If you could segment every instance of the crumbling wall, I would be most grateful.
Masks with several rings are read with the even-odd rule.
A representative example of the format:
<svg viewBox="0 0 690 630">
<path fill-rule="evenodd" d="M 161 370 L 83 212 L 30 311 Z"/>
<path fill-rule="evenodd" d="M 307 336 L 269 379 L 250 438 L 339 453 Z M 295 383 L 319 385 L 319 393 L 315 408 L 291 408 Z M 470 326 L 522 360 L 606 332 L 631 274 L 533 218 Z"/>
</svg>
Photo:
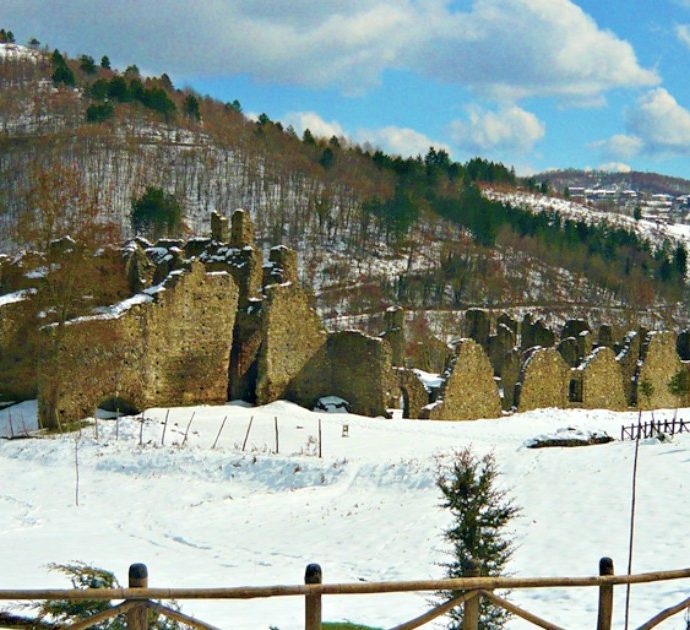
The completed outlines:
<svg viewBox="0 0 690 630">
<path fill-rule="evenodd" d="M 227 273 L 205 273 L 202 264 L 193 263 L 190 272 L 176 272 L 154 294 L 140 294 L 112 308 L 107 315 L 81 318 L 66 325 L 60 351 L 52 354 L 56 369 L 69 375 L 69 384 L 61 383 L 47 373 L 39 376 L 39 414 L 43 423 L 52 424 L 51 410 L 56 409 L 63 421 L 76 419 L 92 414 L 95 406 L 105 399 L 117 396 L 126 399 L 135 407 L 199 403 L 219 403 L 227 400 L 227 375 L 238 296 L 237 287 Z M 44 332 L 50 336 L 61 335 L 54 326 Z"/>
<path fill-rule="evenodd" d="M 626 409 L 628 405 L 623 382 L 623 373 L 620 365 L 616 360 L 616 355 L 611 348 L 603 346 L 596 349 L 577 370 L 582 373 L 581 386 L 581 397 L 582 407 L 592 409 L 599 408 L 603 409 L 622 410 Z"/>
<path fill-rule="evenodd" d="M 319 317 L 310 306 L 307 293 L 291 284 L 270 286 L 267 290 L 267 297 L 263 305 L 262 327 L 261 332 L 262 342 L 258 356 L 258 377 L 256 391 L 257 404 L 264 404 L 286 397 L 290 386 L 289 399 L 299 401 L 306 400 L 326 394 L 321 387 L 321 373 L 326 371 L 325 358 L 326 331 Z M 327 383 L 330 376 L 324 375 Z M 292 383 L 299 376 L 299 382 Z"/>
<path fill-rule="evenodd" d="M 482 347 L 472 339 L 461 339 L 456 348 L 456 354 L 451 360 L 445 374 L 445 378 L 438 400 L 423 408 L 422 417 L 434 420 L 472 420 L 480 418 L 492 418 L 499 417 L 501 412 L 501 402 L 492 367 Z"/>
<path fill-rule="evenodd" d="M 520 412 L 540 408 L 556 407 L 563 408 L 568 407 L 569 379 L 570 370 L 558 351 L 553 348 L 546 348 L 536 347 L 529 355 L 522 367 L 519 384 L 517 405 Z"/>
<path fill-rule="evenodd" d="M 685 369 L 676 350 L 676 335 L 671 332 L 648 332 L 642 343 L 641 360 L 635 379 L 637 387 L 637 404 L 640 409 L 672 408 L 678 405 L 677 398 L 670 393 L 668 388 L 669 382 L 673 376 L 681 370 Z M 653 393 L 648 397 L 642 393 L 641 386 L 645 381 L 653 387 Z M 687 401 L 681 401 L 682 405 Z"/>
<path fill-rule="evenodd" d="M 17 401 L 35 398 L 37 390 L 37 368 L 36 323 L 29 302 L 30 297 L 27 290 L 0 297 L 0 357 L 0 401 Z"/>
</svg>

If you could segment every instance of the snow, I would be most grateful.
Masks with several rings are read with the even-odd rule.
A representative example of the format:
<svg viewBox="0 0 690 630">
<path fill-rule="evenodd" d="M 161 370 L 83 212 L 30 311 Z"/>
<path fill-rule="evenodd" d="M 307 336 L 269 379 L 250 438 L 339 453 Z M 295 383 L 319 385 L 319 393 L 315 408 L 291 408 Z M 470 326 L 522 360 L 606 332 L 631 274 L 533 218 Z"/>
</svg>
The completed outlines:
<svg viewBox="0 0 690 630">
<path fill-rule="evenodd" d="M 0 573 L 0 588 L 69 587 L 64 577 L 48 572 L 46 563 L 79 560 L 110 569 L 125 583 L 129 563 L 146 562 L 151 586 L 202 587 L 301 583 L 307 563 L 320 562 L 326 583 L 440 578 L 447 548 L 441 534 L 450 523 L 435 485 L 438 466 L 450 463 L 454 449 L 470 445 L 479 456 L 493 450 L 502 473 L 501 483 L 523 510 L 515 525 L 517 548 L 508 570 L 515 576 L 580 576 L 596 574 L 600 556 L 611 556 L 619 573 L 626 567 L 630 484 L 634 443 L 629 441 L 581 448 L 527 449 L 528 438 L 570 427 L 582 432 L 604 431 L 615 436 L 622 425 L 636 422 L 638 414 L 596 410 L 539 410 L 502 419 L 461 422 L 390 420 L 313 413 L 283 401 L 255 409 L 239 403 L 171 409 L 165 447 L 160 445 L 166 409 L 146 410 L 141 448 L 138 419 L 121 418 L 117 441 L 114 421 L 99 421 L 99 442 L 89 428 L 79 441 L 79 507 L 75 506 L 75 435 L 0 442 L 0 528 L 4 533 L 0 563 L 13 569 Z M 634 572 L 680 568 L 688 564 L 690 434 L 683 434 L 669 442 L 645 441 L 640 444 Z M 302 627 L 303 599 L 277 598 L 268 600 L 180 601 L 183 610 L 219 627 L 249 629 L 276 626 L 283 630 Z M 324 598 L 324 620 L 348 619 L 389 628 L 430 608 L 428 593 L 357 596 L 333 596 Z M 508 599 L 566 628 L 595 627 L 597 589 L 514 589 Z M 631 624 L 634 628 L 660 610 L 687 597 L 690 580 L 633 586 Z M 614 628 L 622 628 L 625 590 L 616 588 Z M 322 418 L 323 460 L 317 457 L 318 418 Z M 278 418 L 280 454 L 275 454 L 274 418 Z M 211 448 L 225 416 L 227 420 L 216 449 Z M 661 627 L 678 628 L 683 620 L 677 616 Z M 195 415 L 186 444 L 182 444 L 191 413 Z M 245 453 L 241 449 L 251 417 L 252 423 Z M 657 418 L 670 417 L 672 410 L 654 412 Z M 510 629 L 529 627 L 515 618 Z M 344 439 L 342 426 L 349 424 L 349 435 Z"/>
<path fill-rule="evenodd" d="M 41 54 L 40 52 L 24 46 L 12 43 L 0 43 L 0 62 L 9 61 L 29 60 L 35 62 L 40 58 Z"/>
<path fill-rule="evenodd" d="M 23 301 L 28 298 L 28 296 L 35 293 L 37 291 L 34 289 L 24 289 L 15 292 L 3 295 L 0 295 L 0 307 L 15 303 Z"/>
</svg>

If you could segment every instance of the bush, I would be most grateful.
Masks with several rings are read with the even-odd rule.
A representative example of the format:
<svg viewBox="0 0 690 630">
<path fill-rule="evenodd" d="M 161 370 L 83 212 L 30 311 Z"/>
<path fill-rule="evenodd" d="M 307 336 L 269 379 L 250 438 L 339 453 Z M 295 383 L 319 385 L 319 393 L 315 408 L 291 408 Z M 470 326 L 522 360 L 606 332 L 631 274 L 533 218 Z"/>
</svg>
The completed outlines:
<svg viewBox="0 0 690 630">
<path fill-rule="evenodd" d="M 478 568 L 480 576 L 496 576 L 501 575 L 513 551 L 512 539 L 506 535 L 505 530 L 511 520 L 519 511 L 505 493 L 495 488 L 498 472 L 494 457 L 490 453 L 480 459 L 476 458 L 468 448 L 456 453 L 451 469 L 447 471 L 440 471 L 437 484 L 443 495 L 442 506 L 450 510 L 454 518 L 452 525 L 445 531 L 445 539 L 453 545 L 453 560 L 445 565 L 448 579 L 466 577 L 474 565 Z M 492 630 L 503 627 L 508 618 L 508 613 L 483 599 L 480 608 L 479 629 Z M 462 610 L 457 609 L 449 613 L 452 621 L 448 628 L 462 629 Z M 442 592 L 442 596 L 448 600 L 459 596 L 460 592 Z"/>
<path fill-rule="evenodd" d="M 61 65 L 58 65 L 54 71 L 52 77 L 51 77 L 54 85 L 57 86 L 60 84 L 64 84 L 66 86 L 74 86 L 76 81 L 73 71 L 65 64 Z"/>
</svg>

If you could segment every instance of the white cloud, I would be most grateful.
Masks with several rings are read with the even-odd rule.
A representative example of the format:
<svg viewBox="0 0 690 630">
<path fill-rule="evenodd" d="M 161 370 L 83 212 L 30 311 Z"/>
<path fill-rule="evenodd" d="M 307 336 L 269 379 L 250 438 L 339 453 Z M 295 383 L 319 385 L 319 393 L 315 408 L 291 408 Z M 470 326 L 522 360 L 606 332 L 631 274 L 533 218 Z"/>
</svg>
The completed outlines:
<svg viewBox="0 0 690 630">
<path fill-rule="evenodd" d="M 690 111 L 678 103 L 674 97 L 664 88 L 657 88 L 647 92 L 638 98 L 634 105 L 627 110 L 625 116 L 625 123 L 627 134 L 619 134 L 605 140 L 595 142 L 588 145 L 590 149 L 598 150 L 604 155 L 615 159 L 627 159 L 642 153 L 649 155 L 690 155 Z"/>
<path fill-rule="evenodd" d="M 628 173 L 632 171 L 632 167 L 627 164 L 620 162 L 608 162 L 610 163 L 601 164 L 597 170 L 612 173 Z"/>
<path fill-rule="evenodd" d="M 680 105 L 670 93 L 663 88 L 658 88 L 648 92 L 639 98 L 634 106 L 627 112 L 626 125 L 629 130 L 643 141 L 645 151 L 652 153 L 665 153 L 686 154 L 690 153 L 690 111 Z"/>
<path fill-rule="evenodd" d="M 682 43 L 688 47 L 690 47 L 690 25 L 686 24 L 678 24 L 675 28 L 676 38 Z"/>
<path fill-rule="evenodd" d="M 340 124 L 336 121 L 326 121 L 314 112 L 311 111 L 307 112 L 290 112 L 281 118 L 286 125 L 292 125 L 296 132 L 300 135 L 308 128 L 312 134 L 317 137 L 331 138 L 332 136 L 341 137 L 345 136 L 346 134 Z"/>
<path fill-rule="evenodd" d="M 600 27 L 571 0 L 471 0 L 457 6 L 446 0 L 336 0 L 276 2 L 272 0 L 207 0 L 197 3 L 180 0 L 116 0 L 103 12 L 102 3 L 91 0 L 52 2 L 25 0 L 20 2 L 2 2 L 4 20 L 59 47 L 99 56 L 106 52 L 117 64 L 136 62 L 156 72 L 165 72 L 182 77 L 246 73 L 258 80 L 319 87 L 336 86 L 350 93 L 365 90 L 378 82 L 386 69 L 403 69 L 446 82 L 465 85 L 485 96 L 511 100 L 533 95 L 555 95 L 579 102 L 600 102 L 599 94 L 618 86 L 648 86 L 658 83 L 656 72 L 641 67 L 630 44 Z"/>
<path fill-rule="evenodd" d="M 413 157 L 417 155 L 425 155 L 432 146 L 436 149 L 443 149 L 450 154 L 451 150 L 447 144 L 435 141 L 423 134 L 410 128 L 404 128 L 393 126 L 389 126 L 376 130 L 361 129 L 356 132 L 356 139 L 362 143 L 368 142 L 379 147 L 387 153 L 407 157 Z"/>
<path fill-rule="evenodd" d="M 450 147 L 444 143 L 435 141 L 414 129 L 391 126 L 375 129 L 359 129 L 350 134 L 335 120 L 327 121 L 314 111 L 306 112 L 290 112 L 282 117 L 282 122 L 287 125 L 291 125 L 300 136 L 307 128 L 317 137 L 329 138 L 333 136 L 350 138 L 359 143 L 373 145 L 391 154 L 407 157 L 426 154 L 430 146 L 451 152 Z"/>
<path fill-rule="evenodd" d="M 531 150 L 536 142 L 544 136 L 545 128 L 544 124 L 533 114 L 514 105 L 501 108 L 497 111 L 484 110 L 476 106 L 468 107 L 468 120 L 456 120 L 451 123 L 450 130 L 450 136 L 456 145 L 468 151 L 481 153 L 492 152 L 518 151 L 523 152 Z"/>
<path fill-rule="evenodd" d="M 599 150 L 603 154 L 615 158 L 627 159 L 639 154 L 645 144 L 642 139 L 636 136 L 621 134 L 617 134 L 605 140 L 594 142 L 588 145 L 588 148 Z"/>
</svg>

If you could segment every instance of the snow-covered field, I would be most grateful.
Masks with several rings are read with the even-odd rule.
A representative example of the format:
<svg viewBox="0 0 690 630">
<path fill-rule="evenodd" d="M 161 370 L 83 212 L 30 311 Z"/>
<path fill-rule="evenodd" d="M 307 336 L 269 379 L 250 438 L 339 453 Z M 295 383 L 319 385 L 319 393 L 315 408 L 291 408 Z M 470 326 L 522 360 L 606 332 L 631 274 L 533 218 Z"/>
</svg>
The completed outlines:
<svg viewBox="0 0 690 630">
<path fill-rule="evenodd" d="M 523 510 L 514 525 L 517 549 L 509 570 L 516 576 L 596 575 L 600 556 L 611 555 L 619 573 L 625 572 L 633 441 L 578 448 L 528 449 L 524 445 L 529 438 L 570 426 L 583 430 L 603 430 L 617 438 L 621 425 L 637 419 L 635 414 L 604 411 L 542 410 L 501 419 L 454 423 L 373 419 L 341 414 L 316 414 L 282 401 L 258 409 L 239 405 L 171 409 L 164 447 L 161 440 L 166 409 L 147 410 L 141 447 L 139 419 L 120 419 L 117 440 L 115 421 L 99 421 L 99 441 L 89 427 L 79 442 L 79 506 L 75 506 L 75 435 L 0 442 L 0 529 L 4 534 L 0 548 L 0 588 L 68 587 L 64 577 L 47 571 L 46 563 L 79 560 L 113 570 L 124 584 L 130 562 L 146 562 L 152 586 L 202 587 L 301 583 L 306 563 L 320 562 L 326 583 L 441 578 L 445 549 L 442 533 L 450 518 L 440 507 L 435 481 L 437 467 L 450 461 L 453 450 L 471 445 L 478 455 L 493 450 L 502 472 L 502 482 Z M 688 531 L 690 520 L 690 435 L 684 434 L 669 442 L 643 441 L 640 449 L 634 572 L 690 566 Z M 182 601 L 182 609 L 222 628 L 300 628 L 304 614 L 301 597 L 246 601 Z M 429 608 L 429 594 L 404 594 L 325 597 L 324 619 L 348 619 L 385 627 L 410 619 Z M 515 590 L 509 599 L 567 629 L 596 626 L 597 589 Z M 632 627 L 690 594 L 690 580 L 632 587 Z M 622 628 L 624 589 L 619 587 L 615 603 L 615 627 Z M 318 417 L 322 419 L 323 459 L 317 458 Z M 664 628 L 685 628 L 682 614 L 665 623 Z M 228 418 L 216 449 L 211 448 L 224 416 Z M 253 421 L 245 453 L 240 450 L 251 416 Z M 275 454 L 274 418 L 278 418 L 279 454 Z M 194 417 L 186 444 L 183 435 L 192 413 Z M 671 416 L 672 411 L 657 411 L 656 418 Z M 514 619 L 509 628 L 529 627 Z"/>
</svg>

